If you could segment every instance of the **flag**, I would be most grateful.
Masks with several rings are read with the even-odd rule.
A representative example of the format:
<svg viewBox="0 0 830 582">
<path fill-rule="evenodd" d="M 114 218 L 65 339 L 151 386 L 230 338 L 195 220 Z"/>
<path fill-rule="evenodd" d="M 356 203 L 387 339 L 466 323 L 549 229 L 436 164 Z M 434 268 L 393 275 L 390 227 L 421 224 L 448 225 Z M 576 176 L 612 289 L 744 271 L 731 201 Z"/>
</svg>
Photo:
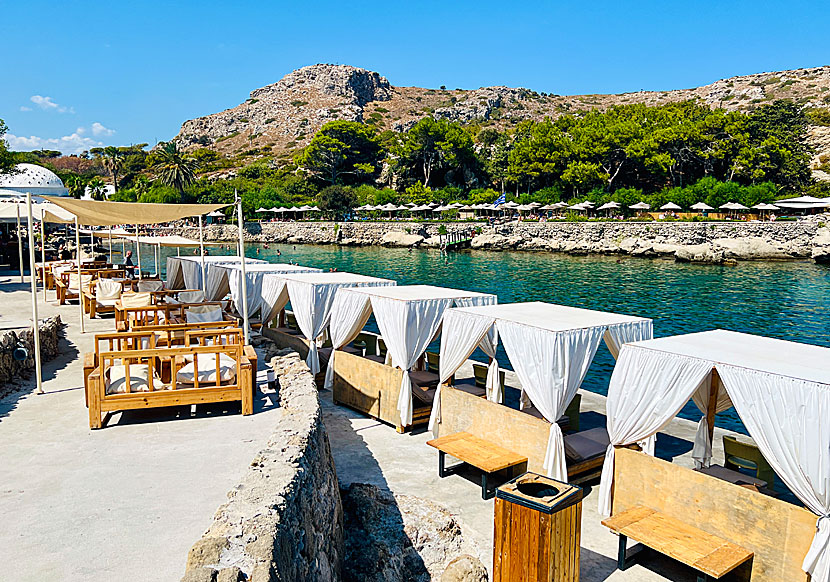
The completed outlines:
<svg viewBox="0 0 830 582">
<path fill-rule="evenodd" d="M 496 207 L 506 202 L 506 198 L 504 193 L 503 193 L 494 201 L 493 206 Z"/>
</svg>

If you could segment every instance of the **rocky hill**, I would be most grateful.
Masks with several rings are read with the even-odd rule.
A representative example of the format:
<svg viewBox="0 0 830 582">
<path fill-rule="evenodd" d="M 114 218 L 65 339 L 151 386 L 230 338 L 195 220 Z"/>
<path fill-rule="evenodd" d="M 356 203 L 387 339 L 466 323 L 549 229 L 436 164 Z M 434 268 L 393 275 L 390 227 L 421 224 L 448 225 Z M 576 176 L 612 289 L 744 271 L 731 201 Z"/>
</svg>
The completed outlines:
<svg viewBox="0 0 830 582">
<path fill-rule="evenodd" d="M 406 130 L 421 118 L 428 115 L 465 123 L 475 122 L 500 128 L 508 127 L 526 119 L 540 119 L 592 108 L 604 109 L 614 105 L 638 103 L 653 105 L 692 99 L 714 107 L 722 107 L 729 110 L 749 110 L 767 101 L 788 98 L 809 107 L 830 107 L 830 66 L 749 75 L 720 80 L 702 87 L 664 91 L 643 91 L 621 94 L 564 96 L 540 93 L 523 88 L 487 87 L 473 90 L 396 87 L 376 72 L 350 66 L 318 64 L 293 71 L 275 83 L 253 91 L 245 102 L 231 109 L 185 122 L 175 140 L 185 148 L 208 147 L 231 156 L 255 148 L 265 148 L 278 156 L 288 155 L 291 150 L 304 146 L 325 122 L 337 119 L 357 121 L 396 131 Z M 830 156 L 830 126 L 811 126 L 810 138 L 817 150 L 815 162 L 822 156 Z"/>
</svg>

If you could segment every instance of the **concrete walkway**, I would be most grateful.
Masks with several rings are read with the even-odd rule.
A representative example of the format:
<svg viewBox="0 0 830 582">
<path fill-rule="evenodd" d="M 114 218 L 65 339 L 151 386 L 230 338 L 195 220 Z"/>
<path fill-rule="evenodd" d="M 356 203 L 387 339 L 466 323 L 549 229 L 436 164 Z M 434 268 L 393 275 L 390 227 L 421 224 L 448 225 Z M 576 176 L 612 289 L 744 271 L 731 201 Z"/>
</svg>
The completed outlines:
<svg viewBox="0 0 830 582">
<path fill-rule="evenodd" d="M 490 571 L 492 566 L 493 528 L 493 500 L 483 501 L 480 495 L 480 473 L 472 471 L 440 479 L 437 474 L 437 451 L 425 444 L 433 435 L 423 430 L 399 435 L 394 428 L 332 403 L 330 392 L 321 392 L 326 422 L 339 480 L 342 484 L 369 483 L 390 490 L 394 493 L 428 498 L 442 504 L 468 527 L 469 533 L 480 549 L 480 558 Z M 696 578 L 691 570 L 660 556 L 645 556 L 642 562 L 623 572 L 616 570 L 617 544 L 618 538 L 601 525 L 597 509 L 598 481 L 584 484 L 586 496 L 583 503 L 581 566 L 582 582 L 621 581 L 651 582 L 656 581 L 693 582 Z M 676 418 L 667 431 L 658 438 L 658 453 L 669 454 L 680 464 L 692 467 L 691 446 L 697 424 Z M 584 428 L 604 424 L 605 398 L 601 395 L 582 391 L 582 420 Z M 716 463 L 724 458 L 720 438 L 726 431 L 716 428 L 714 454 Z M 514 373 L 507 371 L 506 384 L 513 386 L 519 385 Z M 462 368 L 459 377 L 472 377 L 472 367 Z"/>
<path fill-rule="evenodd" d="M 263 447 L 282 413 L 265 398 L 257 402 L 254 416 L 242 417 L 237 410 L 225 410 L 220 406 L 178 416 L 168 411 L 138 411 L 114 415 L 103 430 L 90 431 L 82 390 L 82 361 L 79 354 L 90 350 L 94 333 L 114 330 L 112 318 L 87 321 L 87 334 L 80 334 L 77 305 L 44 305 L 40 294 L 41 317 L 59 314 L 67 325 L 62 355 L 44 365 L 46 395 L 35 395 L 33 381 L 21 382 L 17 391 L 0 400 L 0 550 L 4 580 L 42 582 L 46 581 L 107 580 L 142 581 L 177 580 L 183 575 L 188 550 L 210 524 L 215 511 L 226 499 L 226 494 L 243 475 L 254 455 Z M 23 325 L 31 308 L 30 297 L 16 278 L 0 277 L 0 326 Z"/>
</svg>

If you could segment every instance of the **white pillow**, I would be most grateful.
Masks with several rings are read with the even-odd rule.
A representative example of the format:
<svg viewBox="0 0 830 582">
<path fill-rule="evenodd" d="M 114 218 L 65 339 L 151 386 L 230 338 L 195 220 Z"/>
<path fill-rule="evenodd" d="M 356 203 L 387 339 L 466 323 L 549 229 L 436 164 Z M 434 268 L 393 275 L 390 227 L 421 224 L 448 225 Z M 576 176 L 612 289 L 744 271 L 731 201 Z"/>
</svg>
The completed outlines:
<svg viewBox="0 0 830 582">
<path fill-rule="evenodd" d="M 215 306 L 211 309 L 202 311 L 201 309 L 191 308 L 186 310 L 186 323 L 196 323 L 219 322 L 223 321 L 223 317 L 222 308 Z"/>
<path fill-rule="evenodd" d="M 198 379 L 200 383 L 215 383 L 217 370 L 216 355 L 212 353 L 199 354 L 198 361 Z M 220 382 L 233 380 L 236 376 L 236 360 L 223 353 L 219 353 L 219 376 Z M 190 362 L 177 371 L 176 379 L 177 383 L 190 384 L 194 384 L 194 365 L 192 355 L 185 355 L 185 360 Z"/>
<path fill-rule="evenodd" d="M 126 392 L 126 365 L 114 365 L 107 368 L 108 376 L 106 382 L 106 394 L 120 394 Z M 130 392 L 149 392 L 149 367 L 145 364 L 132 364 L 129 366 L 130 376 Z M 154 390 L 163 389 L 161 379 L 156 375 L 154 375 Z"/>
<path fill-rule="evenodd" d="M 203 291 L 199 290 L 193 291 L 186 291 L 178 293 L 178 301 L 182 303 L 200 303 L 205 301 L 205 295 Z"/>
<path fill-rule="evenodd" d="M 138 292 L 152 292 L 161 291 L 163 288 L 163 282 L 159 280 L 140 280 L 137 285 L 138 289 Z"/>
</svg>

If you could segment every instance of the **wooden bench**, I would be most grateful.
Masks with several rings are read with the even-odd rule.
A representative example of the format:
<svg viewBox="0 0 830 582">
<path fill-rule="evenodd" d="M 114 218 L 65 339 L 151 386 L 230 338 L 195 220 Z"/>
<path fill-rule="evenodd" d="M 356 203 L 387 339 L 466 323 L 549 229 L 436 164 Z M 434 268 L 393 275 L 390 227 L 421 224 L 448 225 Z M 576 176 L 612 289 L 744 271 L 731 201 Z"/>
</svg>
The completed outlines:
<svg viewBox="0 0 830 582">
<path fill-rule="evenodd" d="M 642 506 L 635 506 L 602 521 L 604 525 L 619 535 L 618 569 L 625 570 L 635 561 L 639 551 L 629 557 L 627 553 L 627 542 L 628 538 L 691 567 L 698 572 L 697 581 L 717 580 L 753 559 L 754 553 L 742 547 L 655 510 Z"/>
<path fill-rule="evenodd" d="M 500 471 L 510 469 L 512 478 L 521 469 L 526 468 L 527 458 L 495 444 L 465 432 L 458 432 L 428 441 L 427 444 L 439 450 L 439 477 L 444 477 L 457 471 L 460 465 L 446 469 L 445 464 L 445 458 L 447 454 L 482 471 L 482 499 L 488 499 L 494 495 L 495 491 L 488 488 L 488 475 Z"/>
</svg>

